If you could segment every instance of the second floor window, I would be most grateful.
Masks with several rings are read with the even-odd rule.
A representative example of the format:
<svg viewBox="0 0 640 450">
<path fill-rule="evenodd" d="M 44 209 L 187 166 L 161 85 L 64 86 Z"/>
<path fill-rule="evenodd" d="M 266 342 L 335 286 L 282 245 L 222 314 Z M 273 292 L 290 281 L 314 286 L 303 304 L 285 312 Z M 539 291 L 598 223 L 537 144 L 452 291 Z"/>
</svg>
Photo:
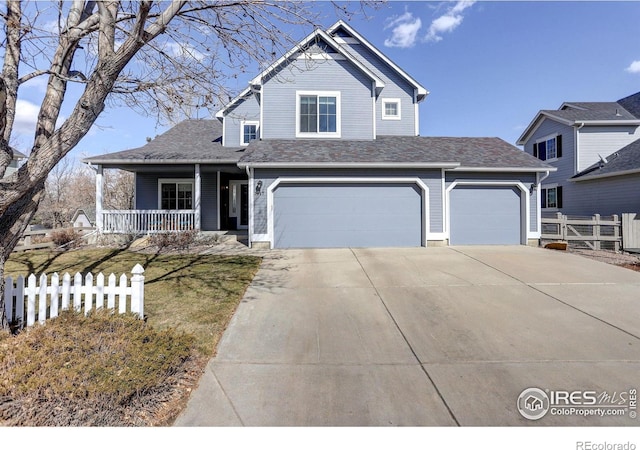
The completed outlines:
<svg viewBox="0 0 640 450">
<path fill-rule="evenodd" d="M 241 140 L 241 144 L 244 146 L 248 145 L 251 141 L 259 139 L 259 122 L 246 122 L 242 122 L 241 132 L 242 132 Z"/>
<path fill-rule="evenodd" d="M 382 120 L 401 120 L 400 99 L 382 99 Z"/>
<path fill-rule="evenodd" d="M 307 136 L 330 137 L 339 137 L 340 131 L 340 98 L 339 93 L 298 93 L 298 124 L 297 135 L 301 137 Z"/>
<path fill-rule="evenodd" d="M 544 138 L 534 143 L 533 150 L 533 156 L 538 158 L 541 160 L 554 160 L 562 156 L 562 135 L 557 135 Z"/>
</svg>

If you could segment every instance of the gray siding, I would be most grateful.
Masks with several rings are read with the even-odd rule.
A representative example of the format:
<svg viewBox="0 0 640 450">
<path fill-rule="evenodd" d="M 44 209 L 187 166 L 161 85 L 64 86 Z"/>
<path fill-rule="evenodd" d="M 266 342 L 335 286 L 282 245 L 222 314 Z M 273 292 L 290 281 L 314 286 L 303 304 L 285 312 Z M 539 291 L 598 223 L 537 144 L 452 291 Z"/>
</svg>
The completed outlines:
<svg viewBox="0 0 640 450">
<path fill-rule="evenodd" d="M 627 213 L 640 213 L 640 173 L 622 176 L 605 178 L 579 182 L 569 182 L 564 189 L 564 207 L 561 212 L 568 215 L 589 216 L 594 214 L 609 215 Z"/>
<path fill-rule="evenodd" d="M 241 101 L 225 115 L 223 123 L 224 129 L 224 145 L 227 147 L 241 147 L 241 142 L 240 138 L 241 134 L 241 125 L 243 121 L 259 121 L 260 117 L 260 105 L 255 95 L 251 95 Z"/>
<path fill-rule="evenodd" d="M 536 173 L 484 173 L 447 171 L 445 177 L 445 184 L 447 189 L 454 181 L 512 181 L 516 180 L 522 182 L 526 187 L 536 183 Z M 536 189 L 534 189 L 529 198 L 530 209 L 528 213 L 530 226 L 528 231 L 533 232 L 537 232 L 537 220 L 538 202 Z"/>
<path fill-rule="evenodd" d="M 370 139 L 374 137 L 373 130 L 372 81 L 346 60 L 320 60 L 308 61 L 294 60 L 288 67 L 284 68 L 274 77 L 265 82 L 262 88 L 263 103 L 263 139 L 296 139 L 296 106 L 297 98 L 296 91 L 341 91 L 341 139 Z"/>
<path fill-rule="evenodd" d="M 138 172 L 136 175 L 136 191 L 135 208 L 141 210 L 153 210 L 159 208 L 158 201 L 158 179 L 194 179 L 194 172 L 154 172 L 148 173 Z M 216 173 L 210 173 L 201 173 L 201 199 L 202 203 L 201 212 L 201 229 L 208 231 L 217 229 L 217 186 Z"/>
<path fill-rule="evenodd" d="M 413 98 L 414 94 L 414 88 L 391 68 L 374 54 L 368 50 L 366 46 L 359 44 L 346 45 L 352 53 L 356 55 L 361 62 L 385 82 L 385 86 L 376 100 L 376 135 L 406 135 L 411 136 L 415 135 L 415 110 Z M 399 98 L 401 101 L 401 120 L 382 120 L 382 101 L 387 98 Z"/>
<path fill-rule="evenodd" d="M 254 234 L 267 234 L 267 197 L 266 192 L 270 185 L 279 177 L 359 177 L 416 177 L 422 180 L 429 188 L 429 210 L 430 232 L 437 233 L 443 231 L 443 216 L 441 170 L 379 170 L 355 169 L 351 170 L 339 169 L 317 169 L 313 170 L 297 169 L 278 170 L 268 169 L 256 169 L 254 174 L 256 182 L 261 179 L 263 183 L 263 194 L 259 196 L 254 196 Z"/>
<path fill-rule="evenodd" d="M 17 171 L 18 167 L 18 161 L 14 160 L 12 160 L 7 167 L 5 171 L 4 177 L 7 177 Z"/>
<path fill-rule="evenodd" d="M 605 127 L 601 126 L 586 126 L 578 131 L 579 152 L 577 163 L 579 172 L 598 162 L 601 156 L 606 157 L 634 141 L 640 138 L 639 126 L 617 126 L 613 127 L 609 126 Z"/>
</svg>

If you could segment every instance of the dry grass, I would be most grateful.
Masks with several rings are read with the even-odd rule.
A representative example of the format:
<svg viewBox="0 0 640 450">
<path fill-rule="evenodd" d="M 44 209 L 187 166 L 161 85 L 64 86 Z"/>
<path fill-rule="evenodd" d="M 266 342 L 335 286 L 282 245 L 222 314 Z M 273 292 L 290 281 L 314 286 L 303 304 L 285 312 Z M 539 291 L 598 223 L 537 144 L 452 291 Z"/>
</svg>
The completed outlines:
<svg viewBox="0 0 640 450">
<path fill-rule="evenodd" d="M 45 251 L 14 254 L 6 266 L 7 275 L 76 272 L 128 273 L 138 262 L 145 268 L 145 322 L 128 315 L 93 314 L 88 317 L 69 313 L 42 326 L 36 326 L 15 336 L 0 336 L 0 424 L 38 426 L 46 425 L 117 426 L 165 425 L 171 423 L 186 401 L 190 390 L 197 382 L 207 359 L 214 354 L 216 346 L 260 263 L 260 258 L 249 256 L 170 254 L 144 254 L 118 249 L 91 249 L 60 253 Z"/>
</svg>

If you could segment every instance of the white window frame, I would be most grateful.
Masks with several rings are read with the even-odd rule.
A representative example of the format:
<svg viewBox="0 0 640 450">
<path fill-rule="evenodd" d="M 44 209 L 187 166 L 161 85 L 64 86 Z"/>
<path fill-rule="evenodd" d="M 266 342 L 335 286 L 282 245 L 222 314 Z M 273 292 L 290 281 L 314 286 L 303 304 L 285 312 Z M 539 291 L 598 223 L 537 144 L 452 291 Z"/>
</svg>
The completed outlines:
<svg viewBox="0 0 640 450">
<path fill-rule="evenodd" d="M 535 144 L 538 145 L 538 154 L 537 158 L 540 159 L 539 148 L 539 143 L 545 142 L 545 155 L 547 158 L 542 161 L 549 162 L 553 162 L 558 160 L 557 153 L 557 138 L 559 134 L 556 133 L 540 138 L 535 141 Z M 546 143 L 551 140 L 554 140 L 555 156 L 552 158 L 548 158 L 547 147 Z"/>
<path fill-rule="evenodd" d="M 244 127 L 247 126 L 255 125 L 256 127 L 256 140 L 260 139 L 260 122 L 255 120 L 248 120 L 244 121 L 243 119 L 240 124 L 240 144 L 243 148 L 244 147 L 248 146 L 250 144 L 244 142 Z"/>
<path fill-rule="evenodd" d="M 192 178 L 184 178 L 180 179 L 168 178 L 159 178 L 158 181 L 158 210 L 164 210 L 162 207 L 162 184 L 190 184 L 192 192 L 192 208 L 184 210 L 180 209 L 170 209 L 170 211 L 191 211 L 195 209 L 194 206 L 196 202 L 195 195 L 195 180 Z"/>
<path fill-rule="evenodd" d="M 401 98 L 382 98 L 382 120 L 401 120 Z M 386 105 L 393 103 L 397 104 L 397 115 L 387 115 L 386 110 Z"/>
<path fill-rule="evenodd" d="M 301 138 L 341 138 L 341 95 L 340 91 L 296 91 L 296 112 L 295 116 L 296 124 L 296 137 Z M 336 132 L 300 132 L 300 100 L 302 96 L 331 97 L 336 97 Z"/>
<path fill-rule="evenodd" d="M 558 184 L 554 183 L 550 184 L 541 185 L 540 188 L 541 188 L 540 193 L 541 197 L 540 202 L 540 208 L 546 211 L 553 211 L 558 210 L 557 206 L 558 202 L 557 192 Z M 543 207 L 542 204 L 542 196 L 545 195 L 547 196 L 545 199 L 545 204 L 548 205 L 548 190 L 556 189 L 556 206 L 551 207 L 547 206 Z"/>
</svg>

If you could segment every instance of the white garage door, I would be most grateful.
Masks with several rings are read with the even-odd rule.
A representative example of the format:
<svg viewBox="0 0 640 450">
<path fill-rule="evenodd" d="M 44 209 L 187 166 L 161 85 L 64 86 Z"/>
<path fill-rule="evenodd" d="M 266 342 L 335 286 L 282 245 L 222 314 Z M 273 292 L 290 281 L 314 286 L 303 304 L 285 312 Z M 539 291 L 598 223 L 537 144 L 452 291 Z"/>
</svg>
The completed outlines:
<svg viewBox="0 0 640 450">
<path fill-rule="evenodd" d="M 403 183 L 394 184 L 382 183 L 353 184 L 347 183 L 328 184 L 322 183 L 302 184 L 281 184 L 274 192 L 274 247 L 279 248 L 370 247 L 410 247 L 422 245 L 422 206 L 421 191 L 415 184 Z"/>
<path fill-rule="evenodd" d="M 450 191 L 450 245 L 496 244 L 507 245 L 522 244 L 521 192 L 518 188 L 509 187 L 472 186 L 458 186 Z"/>
</svg>

